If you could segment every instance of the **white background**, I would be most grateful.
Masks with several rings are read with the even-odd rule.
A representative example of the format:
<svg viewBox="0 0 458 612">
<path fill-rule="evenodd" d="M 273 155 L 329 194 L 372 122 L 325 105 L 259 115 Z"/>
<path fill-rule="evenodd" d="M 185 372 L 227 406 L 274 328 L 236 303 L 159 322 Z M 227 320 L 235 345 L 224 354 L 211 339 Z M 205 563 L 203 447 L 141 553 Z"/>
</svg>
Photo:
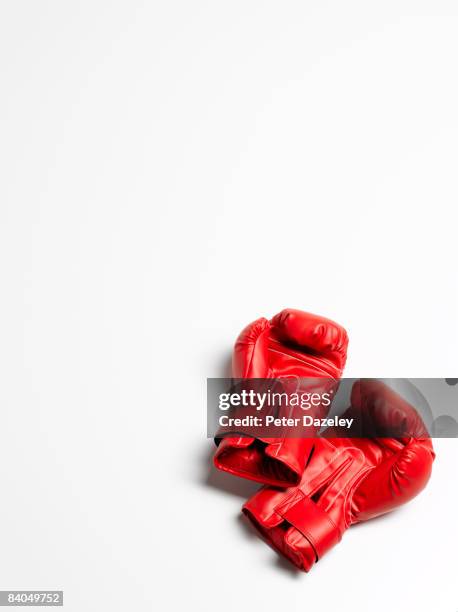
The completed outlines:
<svg viewBox="0 0 458 612">
<path fill-rule="evenodd" d="M 205 438 L 205 378 L 225 374 L 233 341 L 245 323 L 291 306 L 334 318 L 348 328 L 351 342 L 346 376 L 457 376 L 458 319 L 457 261 L 458 145 L 458 4 L 453 1 L 164 1 L 6 1 L 1 2 L 0 191 L 0 589 L 64 589 L 66 611 L 219 610 L 301 610 L 457 612 L 457 443 L 439 440 L 432 482 L 418 499 L 392 515 L 355 528 L 308 575 L 295 573 L 239 519 L 240 506 L 256 486 L 209 471 L 212 442 Z"/>
</svg>

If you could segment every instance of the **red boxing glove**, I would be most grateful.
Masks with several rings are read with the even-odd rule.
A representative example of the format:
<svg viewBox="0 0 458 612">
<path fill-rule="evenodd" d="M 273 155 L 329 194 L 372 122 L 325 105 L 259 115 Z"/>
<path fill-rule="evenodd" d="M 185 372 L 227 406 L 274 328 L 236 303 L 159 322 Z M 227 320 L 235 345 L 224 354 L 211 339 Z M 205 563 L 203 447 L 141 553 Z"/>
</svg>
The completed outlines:
<svg viewBox="0 0 458 612">
<path fill-rule="evenodd" d="M 235 344 L 233 356 L 233 378 L 279 378 L 286 377 L 339 379 L 345 364 L 348 341 L 347 333 L 341 326 L 325 318 L 292 309 L 285 309 L 270 321 L 262 318 L 250 324 L 242 331 Z M 311 438 L 266 438 L 232 437 L 215 440 L 219 445 L 214 457 L 215 466 L 230 473 L 266 484 L 285 487 L 298 484 L 315 440 Z"/>
<path fill-rule="evenodd" d="M 307 571 L 332 547 L 339 542 L 346 529 L 353 524 L 372 518 L 390 511 L 415 497 L 426 485 L 430 477 L 434 454 L 433 447 L 423 423 L 414 409 L 404 400 L 380 381 L 362 380 L 355 383 L 352 390 L 351 407 L 345 416 L 360 412 L 365 428 L 377 432 L 394 427 L 409 432 L 409 437 L 397 438 L 337 438 L 316 440 L 313 454 L 304 472 L 299 486 L 282 491 L 266 487 L 253 496 L 243 507 L 243 511 L 270 544 L 300 569 Z M 336 429 L 331 434 L 342 435 Z"/>
</svg>

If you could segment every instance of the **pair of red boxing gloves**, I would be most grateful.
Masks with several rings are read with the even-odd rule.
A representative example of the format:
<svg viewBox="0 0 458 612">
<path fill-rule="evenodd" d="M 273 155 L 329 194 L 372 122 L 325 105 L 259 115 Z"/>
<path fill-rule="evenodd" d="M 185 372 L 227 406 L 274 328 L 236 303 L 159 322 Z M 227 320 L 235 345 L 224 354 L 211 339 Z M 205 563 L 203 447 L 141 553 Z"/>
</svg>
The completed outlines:
<svg viewBox="0 0 458 612">
<path fill-rule="evenodd" d="M 243 507 L 243 511 L 268 543 L 300 569 L 307 571 L 331 548 L 339 542 L 348 527 L 390 511 L 415 497 L 426 485 L 430 477 L 434 453 L 431 441 L 421 420 L 413 408 L 399 395 L 377 380 L 364 379 L 353 383 L 349 411 L 356 411 L 378 431 L 383 431 L 386 425 L 409 423 L 407 437 L 386 437 L 347 438 L 339 429 L 325 437 L 293 438 L 251 438 L 236 432 L 217 440 L 218 447 L 214 457 L 215 467 L 233 474 L 265 484 Z M 297 310 L 286 309 L 270 320 L 261 318 L 246 327 L 236 341 L 233 356 L 233 378 L 321 378 L 338 383 L 346 361 L 348 338 L 345 329 L 333 321 Z"/>
</svg>

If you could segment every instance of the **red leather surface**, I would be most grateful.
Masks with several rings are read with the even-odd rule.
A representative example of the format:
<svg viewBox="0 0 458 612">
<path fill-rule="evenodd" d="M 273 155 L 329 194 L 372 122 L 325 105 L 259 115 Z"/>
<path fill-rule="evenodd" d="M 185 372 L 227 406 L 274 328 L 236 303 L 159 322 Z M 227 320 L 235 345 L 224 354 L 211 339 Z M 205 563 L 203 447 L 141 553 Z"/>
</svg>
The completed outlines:
<svg viewBox="0 0 458 612">
<path fill-rule="evenodd" d="M 261 318 L 247 326 L 238 337 L 233 351 L 233 377 L 238 378 L 322 377 L 339 380 L 345 363 L 348 343 L 347 334 L 343 327 L 326 318 L 292 309 L 285 309 L 270 320 Z M 314 440 L 293 438 L 280 440 L 260 439 L 230 436 L 222 439 L 214 456 L 215 467 L 230 473 L 266 484 L 277 486 L 288 486 L 299 483 L 307 459 L 313 447 Z"/>
<path fill-rule="evenodd" d="M 306 571 L 335 543 L 350 525 L 388 512 L 412 499 L 424 488 L 430 478 L 434 454 L 431 440 L 424 437 L 425 429 L 416 412 L 399 396 L 378 380 L 364 380 L 354 384 L 350 411 L 364 406 L 365 418 L 370 419 L 379 427 L 397 420 L 414 420 L 413 424 L 417 429 L 419 437 L 399 438 L 333 438 L 316 440 L 313 452 L 298 487 L 290 487 L 283 492 L 266 486 L 245 504 L 243 510 L 268 542 L 288 558 L 299 568 Z M 335 525 L 337 532 L 333 531 L 328 525 Z"/>
</svg>

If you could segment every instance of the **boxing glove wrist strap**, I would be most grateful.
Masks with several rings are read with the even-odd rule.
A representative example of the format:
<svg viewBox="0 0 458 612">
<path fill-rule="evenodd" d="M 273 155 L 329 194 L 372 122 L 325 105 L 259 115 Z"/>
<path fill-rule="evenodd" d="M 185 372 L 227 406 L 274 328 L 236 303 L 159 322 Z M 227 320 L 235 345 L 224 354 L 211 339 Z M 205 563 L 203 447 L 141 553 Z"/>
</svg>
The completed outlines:
<svg viewBox="0 0 458 612">
<path fill-rule="evenodd" d="M 319 507 L 315 502 L 298 491 L 293 500 L 289 499 L 282 505 L 276 509 L 277 513 L 288 523 L 300 532 L 309 542 L 315 552 L 317 561 L 330 549 L 334 546 L 341 540 L 342 534 L 326 512 Z"/>
</svg>

